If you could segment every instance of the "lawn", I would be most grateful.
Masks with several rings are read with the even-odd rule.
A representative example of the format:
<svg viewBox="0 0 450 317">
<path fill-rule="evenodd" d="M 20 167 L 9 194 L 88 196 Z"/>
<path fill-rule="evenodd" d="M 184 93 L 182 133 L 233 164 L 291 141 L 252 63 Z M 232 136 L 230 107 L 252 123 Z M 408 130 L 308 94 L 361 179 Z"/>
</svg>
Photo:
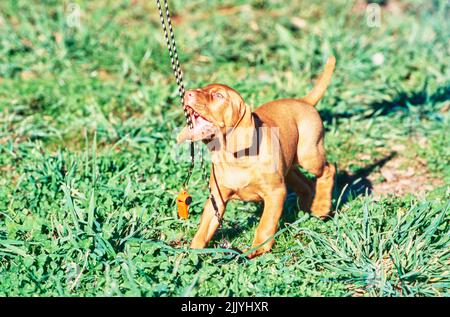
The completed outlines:
<svg viewBox="0 0 450 317">
<path fill-rule="evenodd" d="M 197 165 L 189 186 L 194 199 L 189 220 L 178 220 L 175 199 L 189 166 L 188 147 L 177 147 L 174 133 L 183 126 L 184 120 L 154 0 L 105 1 L 7 0 L 0 2 L 0 226 L 0 296 L 450 296 L 450 133 L 449 1 L 393 0 L 382 6 L 379 24 L 371 20 L 364 1 L 264 1 L 260 0 L 200 1 L 170 1 L 179 53 L 187 88 L 195 88 L 215 81 L 235 88 L 252 107 L 276 98 L 303 96 L 313 85 L 328 55 L 336 55 L 337 65 L 330 87 L 317 107 L 325 123 L 327 157 L 338 169 L 333 208 L 336 216 L 327 221 L 318 220 L 300 209 L 293 193 L 288 196 L 273 251 L 249 261 L 219 246 L 222 238 L 241 250 L 250 246 L 262 207 L 252 203 L 233 202 L 228 206 L 223 226 L 208 249 L 196 252 L 187 248 L 198 224 L 207 189 L 201 167 Z"/>
</svg>

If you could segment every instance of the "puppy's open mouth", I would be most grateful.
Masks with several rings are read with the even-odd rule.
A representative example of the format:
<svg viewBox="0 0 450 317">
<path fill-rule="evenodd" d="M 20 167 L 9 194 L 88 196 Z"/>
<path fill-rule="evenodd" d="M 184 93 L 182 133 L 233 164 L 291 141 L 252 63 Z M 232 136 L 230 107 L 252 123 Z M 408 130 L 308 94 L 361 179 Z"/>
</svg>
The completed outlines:
<svg viewBox="0 0 450 317">
<path fill-rule="evenodd" d="M 214 124 L 207 119 L 202 115 L 189 106 L 185 106 L 190 116 L 193 126 L 193 130 L 190 130 L 191 135 L 190 139 L 193 141 L 201 140 L 210 137 L 215 132 L 215 128 Z"/>
</svg>

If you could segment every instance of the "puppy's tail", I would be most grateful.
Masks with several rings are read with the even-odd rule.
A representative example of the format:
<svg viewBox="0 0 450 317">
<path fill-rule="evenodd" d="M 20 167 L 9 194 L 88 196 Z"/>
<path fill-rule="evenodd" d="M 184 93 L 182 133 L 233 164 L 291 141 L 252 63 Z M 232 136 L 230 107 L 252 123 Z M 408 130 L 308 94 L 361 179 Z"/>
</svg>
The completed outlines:
<svg viewBox="0 0 450 317">
<path fill-rule="evenodd" d="M 312 90 L 308 93 L 309 94 L 305 97 L 301 100 L 313 106 L 315 106 L 320 99 L 323 95 L 330 82 L 331 77 L 335 68 L 336 60 L 334 56 L 328 58 L 326 63 L 325 68 L 321 76 Z"/>
</svg>

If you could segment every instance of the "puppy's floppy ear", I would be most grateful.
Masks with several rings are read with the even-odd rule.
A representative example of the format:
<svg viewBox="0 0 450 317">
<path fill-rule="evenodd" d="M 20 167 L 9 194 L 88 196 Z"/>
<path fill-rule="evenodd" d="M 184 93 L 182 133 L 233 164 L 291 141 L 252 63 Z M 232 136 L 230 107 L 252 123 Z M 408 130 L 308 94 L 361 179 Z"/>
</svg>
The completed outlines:
<svg viewBox="0 0 450 317">
<path fill-rule="evenodd" d="M 250 119 L 251 109 L 245 102 L 241 96 L 237 93 L 231 97 L 231 99 L 233 116 L 232 120 L 233 122 L 232 126 L 240 125 L 247 126 L 247 120 L 249 120 Z"/>
<path fill-rule="evenodd" d="M 252 126 L 251 117 L 252 110 L 250 106 L 241 99 L 239 106 L 238 116 L 237 120 L 238 125 L 242 127 L 250 127 Z"/>
<path fill-rule="evenodd" d="M 244 151 L 246 149 L 250 148 L 253 143 L 254 131 L 253 123 L 252 118 L 252 111 L 249 105 L 248 105 L 240 98 L 239 102 L 234 104 L 233 110 L 234 118 L 233 126 L 227 131 L 226 140 L 226 147 L 228 152 L 232 153 L 236 153 Z"/>
</svg>

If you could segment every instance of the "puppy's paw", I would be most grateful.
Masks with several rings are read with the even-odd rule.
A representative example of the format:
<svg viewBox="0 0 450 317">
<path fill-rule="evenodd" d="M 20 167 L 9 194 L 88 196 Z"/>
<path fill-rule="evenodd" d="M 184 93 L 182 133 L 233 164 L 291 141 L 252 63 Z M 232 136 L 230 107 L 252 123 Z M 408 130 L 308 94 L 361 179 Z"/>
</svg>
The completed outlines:
<svg viewBox="0 0 450 317">
<path fill-rule="evenodd" d="M 327 219 L 330 213 L 331 205 L 328 201 L 324 201 L 326 202 L 314 202 L 310 209 L 312 215 L 319 218 L 323 220 Z"/>
<path fill-rule="evenodd" d="M 265 253 L 270 251 L 271 250 L 271 246 L 269 245 L 265 245 L 253 251 L 249 254 L 247 256 L 248 259 L 251 259 L 257 256 Z M 244 254 L 248 252 L 249 250 L 253 249 L 259 245 L 260 244 L 256 244 L 251 247 L 251 248 L 246 250 L 243 252 Z"/>
<path fill-rule="evenodd" d="M 194 239 L 191 243 L 190 248 L 193 249 L 202 249 L 206 247 L 206 243 L 203 241 L 197 240 L 199 239 Z"/>
</svg>

